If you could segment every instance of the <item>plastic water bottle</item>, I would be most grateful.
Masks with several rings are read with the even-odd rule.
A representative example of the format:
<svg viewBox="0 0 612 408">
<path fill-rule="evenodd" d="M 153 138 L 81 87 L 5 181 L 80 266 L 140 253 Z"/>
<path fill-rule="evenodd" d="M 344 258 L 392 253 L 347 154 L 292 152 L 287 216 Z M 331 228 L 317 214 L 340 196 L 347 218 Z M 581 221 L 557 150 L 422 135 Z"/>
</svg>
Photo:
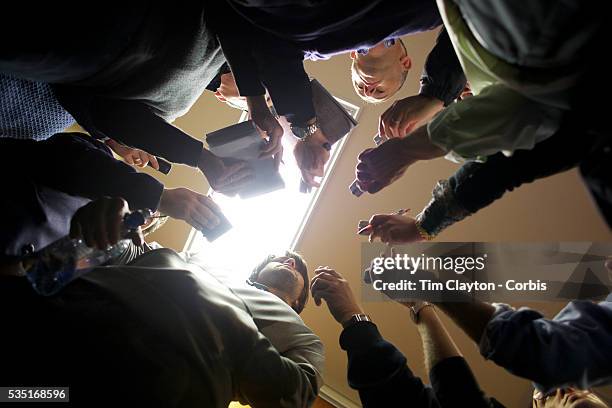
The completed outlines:
<svg viewBox="0 0 612 408">
<path fill-rule="evenodd" d="M 57 293 L 70 282 L 90 271 L 97 266 L 101 265 L 122 254 L 128 247 L 132 239 L 126 237 L 135 231 L 149 219 L 153 214 L 150 209 L 132 211 L 125 215 L 123 221 L 123 239 L 104 250 L 88 247 L 82 239 L 74 239 L 66 236 L 49 245 L 33 255 L 30 259 L 32 263 L 26 271 L 26 275 L 34 290 L 39 294 L 45 296 L 50 296 Z"/>
</svg>

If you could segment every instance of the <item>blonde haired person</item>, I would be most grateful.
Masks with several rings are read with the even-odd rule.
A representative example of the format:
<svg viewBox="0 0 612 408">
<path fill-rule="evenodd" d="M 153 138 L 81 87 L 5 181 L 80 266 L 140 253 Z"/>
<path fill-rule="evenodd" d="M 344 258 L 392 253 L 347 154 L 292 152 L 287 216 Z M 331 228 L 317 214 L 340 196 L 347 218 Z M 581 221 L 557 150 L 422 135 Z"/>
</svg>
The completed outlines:
<svg viewBox="0 0 612 408">
<path fill-rule="evenodd" d="M 360 189 L 376 192 L 398 179 L 408 166 L 419 160 L 428 160 L 446 155 L 454 160 L 484 160 L 488 156 L 501 152 L 508 156 L 519 150 L 528 150 L 559 131 L 566 116 L 572 115 L 582 122 L 582 133 L 589 131 L 603 132 L 605 115 L 602 107 L 586 103 L 596 96 L 606 94 L 609 85 L 604 81 L 596 91 L 591 85 L 592 79 L 607 75 L 598 60 L 600 50 L 606 42 L 603 27 L 603 11 L 579 1 L 557 2 L 549 0 L 540 0 L 522 4 L 510 1 L 487 3 L 464 0 L 439 0 L 438 5 L 451 41 L 472 89 L 473 96 L 446 108 L 428 123 L 416 127 L 412 115 L 415 105 L 407 101 L 399 102 L 383 117 L 383 133 L 390 131 L 396 138 L 374 149 L 362 152 L 358 163 Z"/>
</svg>

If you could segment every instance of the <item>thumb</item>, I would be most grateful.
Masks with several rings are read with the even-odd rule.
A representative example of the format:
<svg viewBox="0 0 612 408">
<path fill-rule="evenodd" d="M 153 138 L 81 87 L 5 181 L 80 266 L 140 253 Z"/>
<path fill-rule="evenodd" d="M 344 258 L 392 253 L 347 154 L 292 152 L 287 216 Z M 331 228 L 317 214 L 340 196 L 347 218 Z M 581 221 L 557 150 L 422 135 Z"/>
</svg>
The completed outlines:
<svg viewBox="0 0 612 408">
<path fill-rule="evenodd" d="M 225 102 L 226 100 L 226 98 L 218 91 L 217 90 L 214 94 L 217 99 L 221 102 Z"/>
</svg>

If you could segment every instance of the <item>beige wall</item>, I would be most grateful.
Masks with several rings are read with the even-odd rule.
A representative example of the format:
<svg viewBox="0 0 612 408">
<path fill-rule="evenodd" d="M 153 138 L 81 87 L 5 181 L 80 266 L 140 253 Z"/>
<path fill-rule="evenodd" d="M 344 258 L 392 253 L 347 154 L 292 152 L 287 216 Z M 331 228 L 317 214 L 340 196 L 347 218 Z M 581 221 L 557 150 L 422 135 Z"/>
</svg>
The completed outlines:
<svg viewBox="0 0 612 408">
<path fill-rule="evenodd" d="M 416 214 L 428 200 L 432 187 L 437 180 L 448 177 L 457 166 L 442 159 L 415 164 L 399 182 L 375 196 L 365 195 L 358 199 L 349 194 L 347 188 L 354 176 L 355 156 L 365 148 L 371 146 L 379 114 L 389 107 L 389 103 L 362 109 L 359 126 L 353 133 L 337 163 L 334 173 L 313 213 L 298 249 L 305 255 L 311 266 L 330 265 L 345 275 L 359 293 L 360 259 L 360 239 L 354 233 L 358 219 L 368 219 L 372 213 L 389 211 L 403 207 L 412 208 Z M 534 241 L 559 240 L 610 240 L 612 236 L 597 213 L 576 173 L 572 171 L 522 187 L 470 218 L 451 228 L 438 238 L 442 241 Z M 467 338 L 449 323 L 450 331 L 467 357 L 484 389 L 509 407 L 524 407 L 531 392 L 528 382 L 514 377 L 482 359 Z M 371 314 L 385 337 L 394 343 L 407 355 L 410 366 L 419 375 L 424 376 L 420 342 L 405 310 L 390 302 L 364 304 L 365 309 Z M 356 401 L 358 396 L 346 385 L 346 357 L 338 345 L 339 328 L 324 308 L 318 308 L 311 303 L 304 313 L 305 320 L 323 340 L 327 348 L 327 365 L 326 382 L 330 387 Z M 175 123 L 194 136 L 201 137 L 205 132 L 236 122 L 239 113 L 221 105 L 210 94 L 202 97 L 194 108 Z M 342 56 L 314 64 L 308 63 L 309 72 L 320 80 L 333 94 L 357 105 L 363 105 L 353 92 L 350 82 L 348 57 Z M 436 34 L 428 33 L 410 38 L 406 44 L 413 59 L 413 67 L 402 93 L 405 97 L 418 91 L 418 80 L 427 50 L 433 43 Z M 205 182 L 193 169 L 176 166 L 171 174 L 160 178 L 170 186 L 186 185 L 203 192 L 208 188 Z M 181 250 L 189 230 L 183 223 L 171 221 L 153 237 L 167 246 Z M 540 304 L 538 308 L 551 315 L 560 304 Z"/>
</svg>

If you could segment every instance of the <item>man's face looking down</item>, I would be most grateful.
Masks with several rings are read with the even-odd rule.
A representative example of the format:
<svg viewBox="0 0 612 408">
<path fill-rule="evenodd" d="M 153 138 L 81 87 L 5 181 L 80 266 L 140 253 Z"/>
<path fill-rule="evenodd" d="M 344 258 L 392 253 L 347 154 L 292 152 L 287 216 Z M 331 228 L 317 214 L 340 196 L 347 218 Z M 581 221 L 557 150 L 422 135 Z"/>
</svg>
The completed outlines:
<svg viewBox="0 0 612 408">
<path fill-rule="evenodd" d="M 256 281 L 260 284 L 266 286 L 269 291 L 281 299 L 290 306 L 295 309 L 298 304 L 305 285 L 304 279 L 302 275 L 298 270 L 296 266 L 296 261 L 290 257 L 283 256 L 274 258 L 265 265 L 259 273 Z"/>
<path fill-rule="evenodd" d="M 403 44 L 400 40 L 396 40 L 392 46 L 386 46 L 383 41 L 367 51 L 367 54 L 363 55 L 356 51 L 352 51 L 350 54 L 352 60 L 351 71 L 352 82 L 355 90 L 360 97 L 368 102 L 375 103 L 385 101 L 395 94 L 402 86 L 405 80 L 407 74 L 411 66 L 411 61 Z"/>
</svg>

